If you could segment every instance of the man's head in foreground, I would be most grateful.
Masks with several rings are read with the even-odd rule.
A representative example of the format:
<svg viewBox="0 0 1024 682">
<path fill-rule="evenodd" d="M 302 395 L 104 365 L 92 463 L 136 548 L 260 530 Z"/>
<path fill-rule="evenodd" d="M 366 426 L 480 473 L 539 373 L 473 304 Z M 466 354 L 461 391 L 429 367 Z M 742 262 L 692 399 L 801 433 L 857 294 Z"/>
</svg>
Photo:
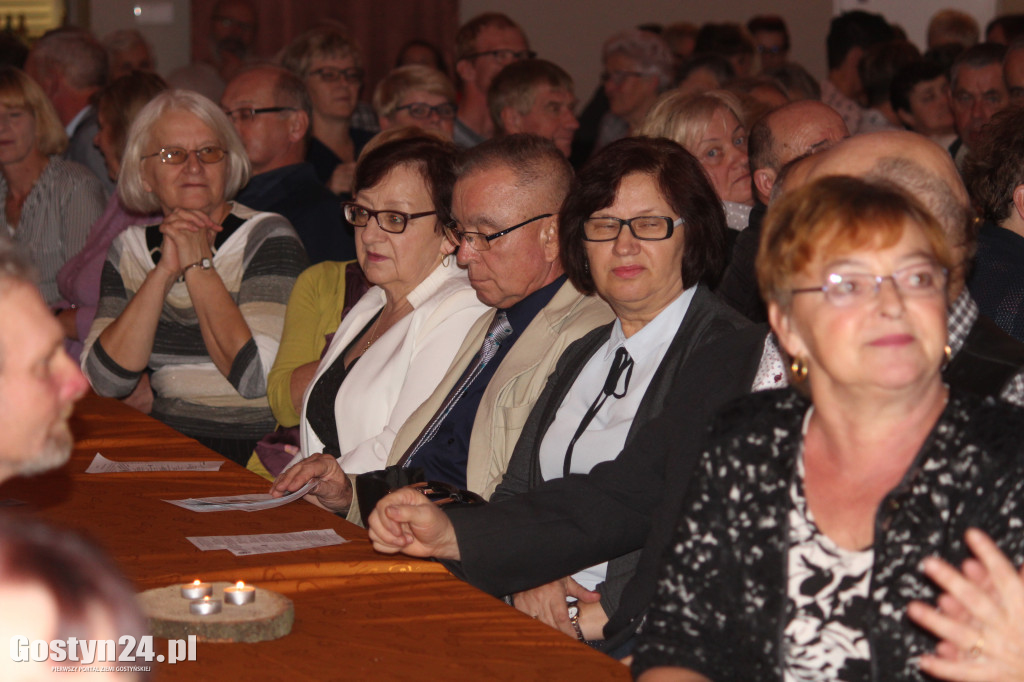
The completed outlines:
<svg viewBox="0 0 1024 682">
<path fill-rule="evenodd" d="M 31 268 L 6 240 L 0 243 L 0 319 L 5 321 L 0 327 L 0 433 L 5 434 L 0 446 L 0 482 L 17 475 L 32 475 L 60 466 L 66 462 L 72 449 L 72 436 L 68 423 L 75 401 L 83 395 L 89 385 L 80 370 L 64 350 L 62 330 L 55 317 L 47 308 L 34 283 Z"/>
</svg>

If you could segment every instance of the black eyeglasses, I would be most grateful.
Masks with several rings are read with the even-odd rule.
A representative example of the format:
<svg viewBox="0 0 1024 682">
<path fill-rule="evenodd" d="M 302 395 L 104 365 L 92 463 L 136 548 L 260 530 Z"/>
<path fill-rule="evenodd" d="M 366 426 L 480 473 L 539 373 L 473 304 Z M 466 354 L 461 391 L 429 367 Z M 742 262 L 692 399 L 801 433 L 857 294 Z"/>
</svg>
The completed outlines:
<svg viewBox="0 0 1024 682">
<path fill-rule="evenodd" d="M 297 107 L 266 107 L 262 108 L 240 108 L 224 112 L 234 123 L 243 122 L 249 122 L 253 120 L 255 116 L 261 114 L 298 111 Z"/>
<path fill-rule="evenodd" d="M 490 242 L 528 224 L 538 220 L 550 217 L 555 214 L 549 213 L 533 217 L 520 223 L 490 235 L 474 231 L 465 231 L 458 229 L 458 222 L 452 222 L 449 226 L 459 243 L 465 240 L 467 244 L 477 251 L 485 251 L 490 249 Z"/>
<path fill-rule="evenodd" d="M 948 277 L 948 271 L 933 261 L 908 266 L 895 271 L 889 275 L 876 275 L 865 273 L 831 273 L 826 276 L 826 284 L 820 287 L 793 289 L 791 294 L 808 293 L 824 293 L 826 301 L 837 307 L 845 307 L 862 304 L 874 298 L 880 293 L 882 281 L 891 280 L 897 292 L 904 297 L 924 297 L 933 296 L 943 291 Z"/>
<path fill-rule="evenodd" d="M 346 202 L 342 204 L 346 220 L 355 227 L 363 227 L 367 226 L 371 217 L 375 217 L 380 228 L 386 232 L 397 234 L 404 232 L 409 221 L 432 215 L 436 215 L 436 211 L 430 211 L 411 214 L 394 210 L 382 210 L 378 211 L 367 208 L 355 202 Z"/>
<path fill-rule="evenodd" d="M 315 75 L 323 81 L 328 83 L 337 81 L 343 79 L 349 84 L 358 84 L 362 82 L 364 75 L 364 71 L 358 68 L 340 69 L 329 67 L 323 67 L 309 72 L 309 75 Z"/>
<path fill-rule="evenodd" d="M 199 161 L 204 164 L 220 163 L 229 152 L 221 147 L 213 146 L 207 146 L 196 150 L 189 150 L 179 147 L 165 147 L 156 152 L 141 157 L 142 160 L 153 157 L 158 157 L 162 163 L 172 165 L 181 165 L 186 163 L 190 155 L 194 153 Z"/>
<path fill-rule="evenodd" d="M 584 221 L 584 240 L 592 242 L 607 242 L 617 240 L 623 227 L 627 226 L 635 239 L 649 241 L 665 240 L 671 237 L 674 229 L 685 222 L 682 217 L 675 219 L 665 216 L 640 216 L 629 219 L 610 217 L 590 218 Z"/>
<path fill-rule="evenodd" d="M 522 50 L 518 51 L 509 49 L 500 49 L 498 50 L 492 50 L 473 53 L 466 56 L 465 59 L 469 60 L 487 56 L 493 57 L 496 61 L 502 64 L 506 64 L 520 60 L 533 59 L 537 56 L 535 52 L 530 50 Z"/>
<path fill-rule="evenodd" d="M 408 110 L 411 116 L 416 119 L 428 119 L 433 113 L 443 120 L 455 119 L 456 110 L 454 105 L 447 102 L 439 105 L 433 106 L 420 102 L 416 102 L 397 107 L 394 111 Z"/>
</svg>

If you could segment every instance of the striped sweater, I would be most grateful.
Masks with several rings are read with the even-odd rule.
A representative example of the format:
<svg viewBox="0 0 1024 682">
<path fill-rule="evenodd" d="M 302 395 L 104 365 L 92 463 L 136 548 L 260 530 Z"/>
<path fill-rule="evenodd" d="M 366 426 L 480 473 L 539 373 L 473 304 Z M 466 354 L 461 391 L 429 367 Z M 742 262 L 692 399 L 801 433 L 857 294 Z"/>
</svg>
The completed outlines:
<svg viewBox="0 0 1024 682">
<path fill-rule="evenodd" d="M 254 336 L 238 353 L 226 378 L 210 359 L 185 282 L 174 283 L 165 300 L 148 367 L 154 394 L 153 416 L 192 437 L 244 439 L 258 438 L 274 428 L 275 422 L 266 397 L 267 375 L 273 363 L 283 329 L 285 309 L 294 281 L 308 261 L 295 230 L 281 215 L 259 213 L 235 203 L 214 246 L 213 264 Z M 122 398 L 132 391 L 142 374 L 122 368 L 108 356 L 97 338 L 121 313 L 159 259 L 160 234 L 158 226 L 131 227 L 114 240 L 103 269 L 99 308 L 82 353 L 82 367 L 98 394 Z"/>
</svg>

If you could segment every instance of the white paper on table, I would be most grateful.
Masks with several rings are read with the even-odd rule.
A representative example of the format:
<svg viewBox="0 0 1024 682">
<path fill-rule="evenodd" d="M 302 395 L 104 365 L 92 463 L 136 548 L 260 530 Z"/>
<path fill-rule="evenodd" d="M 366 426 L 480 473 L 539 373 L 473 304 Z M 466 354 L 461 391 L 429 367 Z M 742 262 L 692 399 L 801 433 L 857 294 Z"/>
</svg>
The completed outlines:
<svg viewBox="0 0 1024 682">
<path fill-rule="evenodd" d="M 257 511 L 282 506 L 298 499 L 309 492 L 319 483 L 319 479 L 314 478 L 300 489 L 280 498 L 274 498 L 269 493 L 259 494 L 249 494 L 230 496 L 220 496 L 200 498 L 190 498 L 179 500 L 162 500 L 174 505 L 197 512 L 209 512 L 235 510 L 250 511 Z"/>
<path fill-rule="evenodd" d="M 89 474 L 104 473 L 175 471 L 219 471 L 224 460 L 215 461 L 114 461 L 107 458 L 97 452 L 90 465 L 85 472 Z"/>
<path fill-rule="evenodd" d="M 222 549 L 230 551 L 236 556 L 241 556 L 290 551 L 343 544 L 349 541 L 339 536 L 333 529 L 321 529 L 285 533 L 225 536 L 209 536 L 187 537 L 200 551 L 218 550 Z"/>
</svg>

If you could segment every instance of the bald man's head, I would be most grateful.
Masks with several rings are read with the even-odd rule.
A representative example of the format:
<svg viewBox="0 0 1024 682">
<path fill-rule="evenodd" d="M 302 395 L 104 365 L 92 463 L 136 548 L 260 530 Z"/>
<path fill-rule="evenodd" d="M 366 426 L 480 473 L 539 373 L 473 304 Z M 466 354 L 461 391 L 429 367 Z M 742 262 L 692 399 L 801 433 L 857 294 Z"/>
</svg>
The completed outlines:
<svg viewBox="0 0 1024 682">
<path fill-rule="evenodd" d="M 886 131 L 859 135 L 839 143 L 828 151 L 801 159 L 786 170 L 781 192 L 788 192 L 821 177 L 839 175 L 851 175 L 894 185 L 921 201 L 934 216 L 949 236 L 955 262 L 959 263 L 958 272 L 951 274 L 952 296 L 958 295 L 963 285 L 964 265 L 973 252 L 974 235 L 967 228 L 971 213 L 969 196 L 949 153 L 930 139 L 915 133 L 903 131 Z"/>
<path fill-rule="evenodd" d="M 748 142 L 751 174 L 758 199 L 767 205 L 777 173 L 781 167 L 798 157 L 823 151 L 849 136 L 849 132 L 841 116 L 829 106 L 815 100 L 802 100 L 781 106 L 765 116 L 752 127 Z"/>
</svg>

